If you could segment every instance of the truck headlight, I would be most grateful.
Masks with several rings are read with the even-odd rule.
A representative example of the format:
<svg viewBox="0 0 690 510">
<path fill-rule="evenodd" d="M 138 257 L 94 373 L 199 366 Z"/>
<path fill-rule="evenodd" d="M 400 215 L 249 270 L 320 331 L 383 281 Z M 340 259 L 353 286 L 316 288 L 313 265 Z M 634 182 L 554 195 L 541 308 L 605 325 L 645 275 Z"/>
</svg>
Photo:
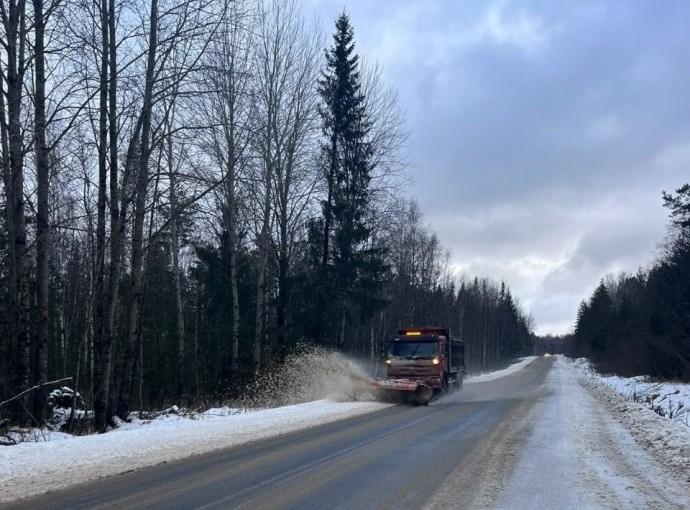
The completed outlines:
<svg viewBox="0 0 690 510">
<path fill-rule="evenodd" d="M 434 365 L 438 365 L 440 362 L 439 358 L 436 357 L 432 359 L 432 364 Z"/>
<path fill-rule="evenodd" d="M 386 359 L 385 362 L 386 365 L 391 365 L 392 363 L 393 362 L 389 359 Z"/>
</svg>

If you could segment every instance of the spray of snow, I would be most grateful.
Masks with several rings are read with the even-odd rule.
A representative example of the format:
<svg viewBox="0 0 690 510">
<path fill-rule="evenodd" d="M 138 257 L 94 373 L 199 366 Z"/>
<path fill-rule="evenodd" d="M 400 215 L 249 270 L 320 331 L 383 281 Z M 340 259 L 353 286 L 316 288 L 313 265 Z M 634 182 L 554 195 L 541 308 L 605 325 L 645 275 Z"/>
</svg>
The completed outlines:
<svg viewBox="0 0 690 510">
<path fill-rule="evenodd" d="M 360 364 L 339 352 L 322 347 L 301 345 L 279 365 L 267 369 L 249 386 L 241 399 L 242 406 L 252 408 L 269 408 L 324 399 L 340 402 L 369 401 L 374 400 L 372 389 L 372 380 Z"/>
</svg>

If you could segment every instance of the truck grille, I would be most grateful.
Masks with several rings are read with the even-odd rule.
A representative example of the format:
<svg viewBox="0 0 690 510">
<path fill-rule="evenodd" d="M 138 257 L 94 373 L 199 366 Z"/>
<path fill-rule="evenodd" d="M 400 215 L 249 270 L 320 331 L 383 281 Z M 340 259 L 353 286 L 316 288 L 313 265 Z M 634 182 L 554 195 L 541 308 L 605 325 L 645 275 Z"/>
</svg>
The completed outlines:
<svg viewBox="0 0 690 510">
<path fill-rule="evenodd" d="M 388 376 L 399 376 L 403 377 L 418 376 L 425 376 L 438 375 L 438 368 L 434 366 L 395 366 L 388 369 Z"/>
</svg>

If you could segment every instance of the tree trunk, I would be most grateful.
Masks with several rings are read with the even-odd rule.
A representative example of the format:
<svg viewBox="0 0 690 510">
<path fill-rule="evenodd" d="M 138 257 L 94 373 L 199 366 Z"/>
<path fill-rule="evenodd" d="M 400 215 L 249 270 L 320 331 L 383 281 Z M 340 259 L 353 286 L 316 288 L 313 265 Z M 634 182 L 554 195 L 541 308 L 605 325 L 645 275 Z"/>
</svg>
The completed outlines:
<svg viewBox="0 0 690 510">
<path fill-rule="evenodd" d="M 287 323 L 286 316 L 288 301 L 288 273 L 289 265 L 288 244 L 287 227 L 286 222 L 287 218 L 287 214 L 281 213 L 280 236 L 280 246 L 278 256 L 278 298 L 276 314 L 276 318 L 278 334 L 278 344 L 280 349 L 284 352 L 292 346 L 286 345 L 287 334 Z"/>
<path fill-rule="evenodd" d="M 264 334 L 264 320 L 265 280 L 268 260 L 270 236 L 271 200 L 272 192 L 274 167 L 273 138 L 276 129 L 275 122 L 276 112 L 274 108 L 273 90 L 269 89 L 267 93 L 269 97 L 267 112 L 267 118 L 263 138 L 260 142 L 265 172 L 264 179 L 265 190 L 262 211 L 262 220 L 261 229 L 258 239 L 258 261 L 256 295 L 255 333 L 254 346 L 254 373 L 259 374 L 261 359 L 261 347 Z"/>
<path fill-rule="evenodd" d="M 335 134 L 331 136 L 331 144 L 329 162 L 329 172 L 327 178 L 327 200 L 324 209 L 324 237 L 323 241 L 322 270 L 325 278 L 329 256 L 329 238 L 331 227 L 333 193 L 333 189 L 335 185 L 335 176 L 337 165 L 337 138 Z"/>
<path fill-rule="evenodd" d="M 195 379 L 196 397 L 199 401 L 201 394 L 201 385 L 199 355 L 199 320 L 201 301 L 200 297 L 201 295 L 200 285 L 196 285 L 196 298 L 194 318 L 194 348 L 195 362 L 194 367 Z"/>
<path fill-rule="evenodd" d="M 8 237 L 8 260 L 9 312 L 10 316 L 9 325 L 10 338 L 9 347 L 10 386 L 13 387 L 15 383 L 15 358 L 17 354 L 17 331 L 14 313 L 17 301 L 16 290 L 17 286 L 16 271 L 16 257 L 14 244 L 12 241 L 14 237 L 13 214 L 12 171 L 10 159 L 8 124 L 4 123 L 7 116 L 7 111 L 5 107 L 5 95 L 0 93 L 0 130 L 0 135 L 2 146 L 2 175 L 6 197 L 5 218 Z M 4 76 L 0 75 L 0 87 L 4 90 L 6 86 Z M 15 415 L 16 409 L 13 404 L 11 411 L 13 418 L 18 418 Z"/>
<path fill-rule="evenodd" d="M 178 367 L 178 381 L 176 394 L 179 400 L 182 396 L 184 391 L 185 357 L 185 335 L 184 312 L 182 302 L 182 293 L 180 276 L 179 257 L 179 217 L 177 209 L 176 178 L 173 161 L 174 161 L 173 154 L 172 133 L 167 137 L 167 154 L 169 173 L 169 188 L 170 211 L 174 215 L 171 222 L 172 236 L 173 288 L 175 299 L 175 308 L 176 324 L 178 343 L 177 363 Z"/>
<path fill-rule="evenodd" d="M 108 49 L 109 79 L 108 83 L 109 99 L 107 115 L 108 116 L 110 149 L 110 173 L 109 177 L 110 197 L 110 243 L 109 292 L 105 298 L 104 313 L 104 331 L 101 342 L 107 363 L 109 381 L 112 373 L 111 367 L 112 351 L 117 337 L 117 328 L 115 324 L 115 318 L 119 301 L 119 293 L 122 259 L 122 245 L 124 234 L 126 206 L 126 199 L 123 194 L 120 205 L 119 183 L 118 133 L 117 104 L 117 54 L 115 0 L 109 0 L 108 23 Z M 107 406 L 107 413 L 110 418 L 114 413 L 113 404 L 115 393 L 111 390 L 106 398 Z M 130 143 L 127 162 L 131 164 L 134 143 Z M 138 139 L 138 123 L 132 136 L 134 140 Z"/>
<path fill-rule="evenodd" d="M 268 253 L 268 215 L 264 214 L 264 226 L 260 235 L 259 248 L 259 263 L 257 275 L 256 302 L 255 328 L 254 351 L 254 373 L 258 374 L 260 369 L 261 361 L 261 349 L 264 332 L 264 312 L 265 290 L 265 276 L 267 267 Z M 270 204 L 265 203 L 264 207 L 270 207 Z M 267 191 L 267 196 L 270 196 L 270 191 Z"/>
<path fill-rule="evenodd" d="M 338 349 L 343 349 L 345 344 L 345 338 L 346 314 L 345 307 L 343 307 L 340 327 L 338 332 L 335 336 L 336 340 L 335 345 Z"/>
<path fill-rule="evenodd" d="M 24 201 L 23 147 L 22 120 L 22 106 L 25 65 L 24 55 L 26 38 L 25 2 L 21 0 L 10 4 L 9 11 L 3 18 L 5 40 L 3 44 L 6 54 L 5 82 L 7 102 L 7 124 L 6 129 L 9 176 L 6 180 L 7 207 L 10 261 L 9 269 L 11 313 L 10 322 L 13 374 L 12 389 L 17 395 L 29 388 L 29 306 L 28 261 Z M 27 423 L 27 396 L 14 400 L 11 410 L 14 420 L 18 423 Z"/>
<path fill-rule="evenodd" d="M 235 201 L 234 186 L 234 169 L 233 171 L 233 177 L 229 186 L 232 190 L 231 195 L 228 227 L 229 247 L 230 282 L 232 299 L 231 312 L 232 321 L 231 330 L 231 377 L 233 386 L 238 385 L 239 367 L 239 330 L 240 316 L 239 297 L 237 277 L 237 245 Z"/>
<path fill-rule="evenodd" d="M 228 149 L 228 161 L 226 166 L 225 187 L 225 194 L 226 198 L 224 220 L 228 238 L 227 255 L 229 260 L 231 299 L 231 353 L 230 376 L 233 391 L 238 386 L 239 368 L 239 324 L 240 320 L 239 297 L 237 278 L 237 250 L 236 217 L 236 206 L 235 185 L 236 167 L 234 135 L 234 125 L 226 126 L 225 133 Z M 234 119 L 229 122 L 234 123 Z"/>
<path fill-rule="evenodd" d="M 131 277 L 127 331 L 126 351 L 116 413 L 122 419 L 126 419 L 129 412 L 138 351 L 137 347 L 140 325 L 139 317 L 142 299 L 143 245 L 143 229 L 146 211 L 146 201 L 148 178 L 148 169 L 151 150 L 150 146 L 151 120 L 153 101 L 153 86 L 157 44 L 158 5 L 157 0 L 152 0 L 150 12 L 150 28 L 145 89 L 142 108 L 142 120 L 140 154 L 137 179 L 135 190 L 134 223 L 132 233 Z"/>
<path fill-rule="evenodd" d="M 101 55 L 99 111 L 99 129 L 98 152 L 99 169 L 96 238 L 96 253 L 94 282 L 93 333 L 93 353 L 94 369 L 92 385 L 93 391 L 95 422 L 96 428 L 100 433 L 105 432 L 108 420 L 108 403 L 110 387 L 110 371 L 111 361 L 104 328 L 105 280 L 104 282 L 106 241 L 105 224 L 107 177 L 107 156 L 108 128 L 107 123 L 108 103 L 108 61 L 109 47 L 108 14 L 107 0 L 101 0 Z"/>
<path fill-rule="evenodd" d="M 268 260 L 270 237 L 271 191 L 273 176 L 273 163 L 269 160 L 266 165 L 265 186 L 265 192 L 263 204 L 263 211 L 262 226 L 258 241 L 259 259 L 257 273 L 256 302 L 255 328 L 254 351 L 254 374 L 259 373 L 261 362 L 261 347 L 264 334 L 264 322 L 265 280 Z"/>
<path fill-rule="evenodd" d="M 35 147 L 37 172 L 37 229 L 36 236 L 37 264 L 36 268 L 37 290 L 37 314 L 38 318 L 35 359 L 35 378 L 38 383 L 45 382 L 47 375 L 48 323 L 49 261 L 50 257 L 49 242 L 49 216 L 48 201 L 50 177 L 49 173 L 48 150 L 46 144 L 45 88 L 44 29 L 43 0 L 33 0 L 34 14 L 35 83 L 34 114 Z M 39 386 L 34 395 L 33 416 L 37 426 L 44 424 L 47 393 L 47 386 Z"/>
</svg>

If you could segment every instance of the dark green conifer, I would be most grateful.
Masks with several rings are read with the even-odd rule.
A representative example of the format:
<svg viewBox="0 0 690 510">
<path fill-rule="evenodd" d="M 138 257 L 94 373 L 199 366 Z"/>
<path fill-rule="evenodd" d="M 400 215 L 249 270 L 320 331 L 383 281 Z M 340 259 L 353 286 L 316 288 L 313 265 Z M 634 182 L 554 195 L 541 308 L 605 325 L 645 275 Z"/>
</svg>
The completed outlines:
<svg viewBox="0 0 690 510">
<path fill-rule="evenodd" d="M 358 57 L 355 53 L 354 34 L 348 16 L 344 12 L 338 17 L 332 46 L 325 51 L 326 64 L 319 83 L 320 104 L 319 109 L 323 131 L 322 159 L 328 195 L 322 204 L 323 222 L 323 234 L 312 238 L 313 242 L 317 240 L 321 243 L 321 279 L 336 287 L 328 291 L 322 280 L 321 291 L 329 296 L 337 295 L 348 315 L 354 311 L 371 310 L 380 286 L 380 274 L 384 269 L 382 253 L 369 245 L 371 230 L 367 222 L 370 208 L 370 182 L 373 169 L 371 144 L 368 139 L 371 124 L 368 117 L 366 98 L 362 88 Z M 342 324 L 346 320 L 342 314 L 337 320 Z M 341 327 L 339 344 L 344 341 Z"/>
</svg>

